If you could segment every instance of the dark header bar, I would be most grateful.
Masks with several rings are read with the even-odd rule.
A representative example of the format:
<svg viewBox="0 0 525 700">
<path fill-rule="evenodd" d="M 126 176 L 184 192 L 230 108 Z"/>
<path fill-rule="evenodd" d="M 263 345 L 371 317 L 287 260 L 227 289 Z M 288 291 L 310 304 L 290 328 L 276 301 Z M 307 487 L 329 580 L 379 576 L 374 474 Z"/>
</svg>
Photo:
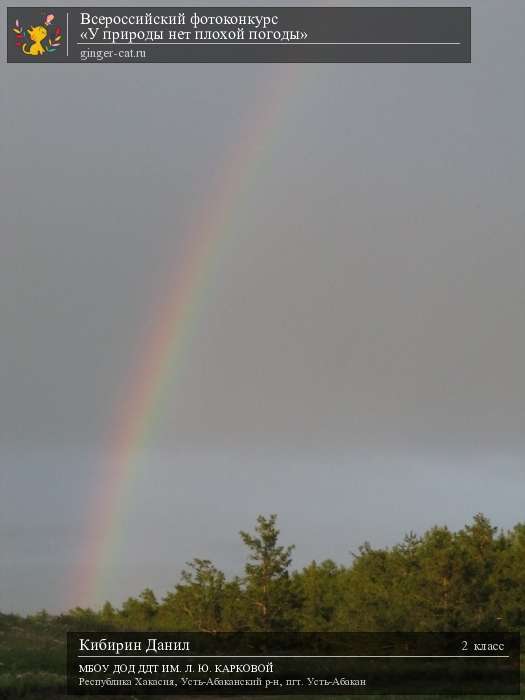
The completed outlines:
<svg viewBox="0 0 525 700">
<path fill-rule="evenodd" d="M 39 7 L 7 8 L 7 61 L 21 63 L 50 63 L 60 62 L 91 63 L 237 62 L 360 63 L 366 62 L 383 63 L 470 63 L 470 7 L 188 7 L 62 7 L 46 9 Z"/>
</svg>

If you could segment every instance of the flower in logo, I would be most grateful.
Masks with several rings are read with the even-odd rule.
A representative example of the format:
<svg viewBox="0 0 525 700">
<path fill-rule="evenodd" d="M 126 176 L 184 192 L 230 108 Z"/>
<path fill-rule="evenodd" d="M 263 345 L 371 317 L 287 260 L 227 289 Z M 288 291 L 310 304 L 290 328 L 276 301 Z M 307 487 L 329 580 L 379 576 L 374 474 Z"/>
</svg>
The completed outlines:
<svg viewBox="0 0 525 700">
<path fill-rule="evenodd" d="M 13 30 L 15 37 L 16 46 L 26 55 L 34 57 L 41 56 L 45 54 L 55 52 L 62 42 L 62 29 L 57 25 L 53 25 L 55 17 L 53 14 L 46 15 L 41 24 L 24 29 L 17 18 Z"/>
</svg>

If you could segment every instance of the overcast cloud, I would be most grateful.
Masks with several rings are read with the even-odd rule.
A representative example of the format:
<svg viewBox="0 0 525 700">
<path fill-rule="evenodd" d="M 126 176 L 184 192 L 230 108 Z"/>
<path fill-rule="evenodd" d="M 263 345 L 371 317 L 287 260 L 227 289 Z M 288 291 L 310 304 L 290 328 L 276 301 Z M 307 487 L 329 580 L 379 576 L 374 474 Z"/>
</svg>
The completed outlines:
<svg viewBox="0 0 525 700">
<path fill-rule="evenodd" d="M 393 544 L 411 529 L 420 531 L 438 522 L 460 527 L 480 509 L 506 528 L 523 519 L 525 500 L 525 239 L 524 235 L 525 97 L 523 86 L 525 7 L 520 0 L 473 0 L 472 65 L 0 65 L 1 112 L 0 397 L 0 610 L 61 609 L 67 596 L 66 578 L 85 545 L 84 529 L 90 499 L 102 482 L 108 439 L 163 294 L 184 267 L 184 249 L 201 235 L 196 224 L 228 169 L 240 135 L 274 91 L 282 103 L 229 217 L 228 235 L 211 267 L 184 354 L 170 378 L 165 400 L 142 451 L 121 541 L 102 596 L 117 602 L 149 585 L 164 593 L 188 558 L 206 555 L 230 573 L 243 566 L 237 530 L 250 528 L 258 513 L 279 512 L 284 538 L 297 544 L 296 565 L 330 556 L 344 563 L 365 538 L 377 545 Z"/>
</svg>

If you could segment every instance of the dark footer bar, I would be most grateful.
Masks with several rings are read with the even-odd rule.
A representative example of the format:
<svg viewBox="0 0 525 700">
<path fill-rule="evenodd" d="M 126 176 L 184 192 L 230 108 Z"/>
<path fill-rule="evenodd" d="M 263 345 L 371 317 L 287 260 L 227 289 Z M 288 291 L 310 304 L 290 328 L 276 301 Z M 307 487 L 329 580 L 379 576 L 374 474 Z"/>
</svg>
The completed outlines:
<svg viewBox="0 0 525 700">
<path fill-rule="evenodd" d="M 503 634 L 373 634 L 256 633 L 216 634 L 179 633 L 168 634 L 144 633 L 94 634 L 70 634 L 68 638 L 68 693 L 76 695 L 104 694 L 291 695 L 384 694 L 511 695 L 520 693 L 520 636 Z"/>
</svg>

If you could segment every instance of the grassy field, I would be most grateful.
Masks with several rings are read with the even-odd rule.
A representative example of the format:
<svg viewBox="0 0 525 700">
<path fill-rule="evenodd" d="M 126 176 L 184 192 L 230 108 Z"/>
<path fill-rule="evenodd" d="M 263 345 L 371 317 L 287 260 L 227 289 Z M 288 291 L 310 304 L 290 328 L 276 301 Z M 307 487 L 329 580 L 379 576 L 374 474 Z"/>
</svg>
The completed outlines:
<svg viewBox="0 0 525 700">
<path fill-rule="evenodd" d="M 0 615 L 0 698 L 32 697 L 36 698 L 59 697 L 55 694 L 64 688 L 65 662 L 65 630 L 55 623 L 44 618 L 40 621 L 29 622 L 13 616 Z"/>
<path fill-rule="evenodd" d="M 66 698 L 65 691 L 66 626 L 44 615 L 28 621 L 14 616 L 0 615 L 0 698 L 7 700 L 22 698 L 26 700 L 57 700 Z M 521 697 L 525 697 L 525 676 L 522 664 L 522 690 Z M 465 698 L 471 697 L 480 700 L 485 697 L 494 700 L 497 696 L 461 696 Z M 408 699 L 417 696 L 388 696 L 397 700 Z M 156 695 L 155 698 L 169 697 Z M 444 699 L 450 696 L 438 696 Z M 324 698 L 331 697 L 324 694 Z"/>
</svg>

